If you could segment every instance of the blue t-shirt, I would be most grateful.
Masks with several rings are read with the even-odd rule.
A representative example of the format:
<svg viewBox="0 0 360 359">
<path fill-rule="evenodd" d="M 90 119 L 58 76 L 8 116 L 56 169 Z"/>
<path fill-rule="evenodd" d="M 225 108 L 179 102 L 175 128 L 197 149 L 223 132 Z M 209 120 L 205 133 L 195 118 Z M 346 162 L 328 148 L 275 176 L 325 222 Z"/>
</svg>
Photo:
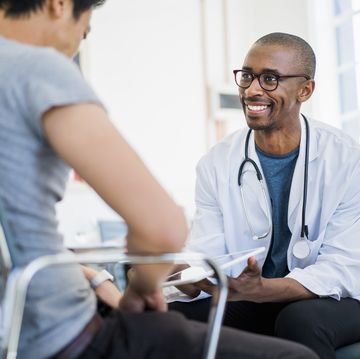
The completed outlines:
<svg viewBox="0 0 360 359">
<path fill-rule="evenodd" d="M 298 156 L 299 152 L 299 148 L 285 155 L 273 155 L 267 154 L 262 151 L 256 145 L 256 151 L 260 161 L 268 188 L 271 202 L 273 230 L 271 242 L 268 254 L 262 269 L 262 276 L 266 278 L 281 278 L 287 275 L 289 271 L 287 264 L 287 252 L 291 236 L 287 221 L 288 217 L 288 207 L 290 191 L 293 174 Z"/>
<path fill-rule="evenodd" d="M 79 70 L 69 59 L 52 49 L 26 45 L 0 38 L 0 197 L 6 212 L 13 241 L 13 261 L 16 266 L 21 266 L 42 255 L 53 254 L 66 251 L 63 244 L 62 236 L 58 233 L 55 204 L 62 198 L 69 171 L 68 167 L 49 145 L 43 132 L 42 117 L 45 112 L 54 107 L 82 103 L 101 103 L 83 79 Z M 19 347 L 18 359 L 41 359 L 50 357 L 69 343 L 83 328 L 93 315 L 96 309 L 95 297 L 79 266 L 73 266 L 45 268 L 35 276 L 29 288 L 23 322 Z"/>
</svg>

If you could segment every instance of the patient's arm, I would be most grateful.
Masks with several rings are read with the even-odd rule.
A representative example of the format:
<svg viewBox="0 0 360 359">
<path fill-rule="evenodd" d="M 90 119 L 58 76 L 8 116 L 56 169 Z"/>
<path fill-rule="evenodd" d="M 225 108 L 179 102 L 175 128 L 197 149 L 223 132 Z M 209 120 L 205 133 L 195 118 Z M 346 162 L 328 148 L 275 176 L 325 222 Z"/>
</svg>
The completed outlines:
<svg viewBox="0 0 360 359">
<path fill-rule="evenodd" d="M 59 155 L 63 159 L 80 174 L 118 214 L 124 218 L 128 226 L 128 253 L 147 254 L 160 254 L 166 252 L 176 252 L 182 250 L 187 234 L 186 222 L 183 212 L 173 201 L 150 173 L 137 155 L 131 148 L 109 120 L 107 114 L 100 106 L 92 104 L 81 104 L 54 108 L 45 113 L 42 120 L 46 137 L 50 144 Z M 136 266 L 137 275 L 131 285 L 138 295 L 145 297 L 159 291 L 161 281 L 165 279 L 172 266 L 168 264 L 147 266 L 141 265 Z"/>
<path fill-rule="evenodd" d="M 106 280 L 98 286 L 95 290 L 97 297 L 102 301 L 111 307 L 115 309 L 119 307 L 120 300 L 122 297 L 122 295 L 118 288 L 110 281 Z M 97 271 L 89 267 L 81 265 L 81 268 L 87 280 L 89 281 L 99 273 Z"/>
</svg>

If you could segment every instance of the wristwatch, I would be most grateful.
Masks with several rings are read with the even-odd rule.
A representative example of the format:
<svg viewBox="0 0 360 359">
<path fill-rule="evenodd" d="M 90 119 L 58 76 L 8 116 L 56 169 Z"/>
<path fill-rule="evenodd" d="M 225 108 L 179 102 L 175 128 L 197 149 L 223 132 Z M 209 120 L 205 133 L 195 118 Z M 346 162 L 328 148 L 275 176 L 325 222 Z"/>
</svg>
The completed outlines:
<svg viewBox="0 0 360 359">
<path fill-rule="evenodd" d="M 96 289 L 99 285 L 108 280 L 113 281 L 114 279 L 113 275 L 111 275 L 108 271 L 104 269 L 98 273 L 90 280 L 90 284 L 91 288 Z"/>
</svg>

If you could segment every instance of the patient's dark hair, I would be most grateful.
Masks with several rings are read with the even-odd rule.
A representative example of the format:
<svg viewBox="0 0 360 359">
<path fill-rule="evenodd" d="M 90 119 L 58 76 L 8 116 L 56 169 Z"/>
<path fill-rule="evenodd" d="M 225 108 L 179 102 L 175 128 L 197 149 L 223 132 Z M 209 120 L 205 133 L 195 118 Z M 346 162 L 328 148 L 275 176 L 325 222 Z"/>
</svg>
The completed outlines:
<svg viewBox="0 0 360 359">
<path fill-rule="evenodd" d="M 276 32 L 265 35 L 258 39 L 253 45 L 278 45 L 286 47 L 293 49 L 298 52 L 298 60 L 300 65 L 303 69 L 304 73 L 314 79 L 316 67 L 316 57 L 314 52 L 311 46 L 303 39 L 297 36 L 291 34 Z"/>
<path fill-rule="evenodd" d="M 0 9 L 4 10 L 6 17 L 16 18 L 30 15 L 30 13 L 42 9 L 47 0 L 0 0 Z M 92 8 L 102 5 L 106 0 L 72 0 L 74 5 L 73 12 L 74 19 L 78 19 L 82 13 Z"/>
</svg>

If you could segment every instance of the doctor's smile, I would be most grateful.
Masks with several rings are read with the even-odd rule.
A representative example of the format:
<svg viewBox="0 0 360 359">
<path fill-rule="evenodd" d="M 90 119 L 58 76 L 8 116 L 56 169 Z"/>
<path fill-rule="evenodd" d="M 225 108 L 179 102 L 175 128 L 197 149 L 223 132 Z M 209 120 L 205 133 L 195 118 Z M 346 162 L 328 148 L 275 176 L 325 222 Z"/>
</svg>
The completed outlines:
<svg viewBox="0 0 360 359">
<path fill-rule="evenodd" d="M 271 103 L 263 101 L 259 99 L 253 100 L 246 99 L 242 101 L 243 103 L 243 108 L 245 109 L 245 113 L 249 115 L 262 115 L 270 111 L 271 111 L 272 105 Z"/>
</svg>

